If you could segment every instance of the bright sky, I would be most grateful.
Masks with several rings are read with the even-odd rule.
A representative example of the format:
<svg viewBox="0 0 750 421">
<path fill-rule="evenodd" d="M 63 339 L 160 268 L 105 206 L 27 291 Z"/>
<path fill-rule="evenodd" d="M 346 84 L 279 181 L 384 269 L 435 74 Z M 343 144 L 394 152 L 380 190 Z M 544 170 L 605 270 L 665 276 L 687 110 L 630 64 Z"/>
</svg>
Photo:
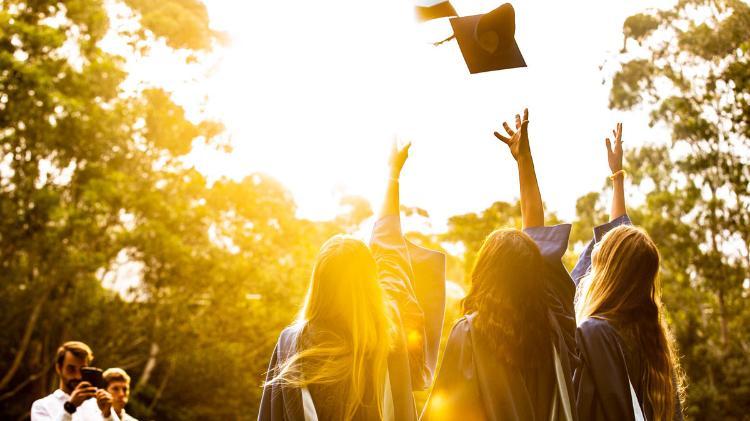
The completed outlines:
<svg viewBox="0 0 750 421">
<path fill-rule="evenodd" d="M 231 35 L 231 44 L 217 53 L 219 60 L 199 90 L 207 94 L 206 111 L 224 121 L 235 150 L 228 157 L 200 149 L 192 158 L 197 167 L 211 176 L 226 175 L 237 178 L 258 170 L 278 178 L 294 195 L 301 216 L 322 220 L 336 214 L 341 194 L 362 195 L 377 208 L 384 185 L 387 154 L 394 135 L 414 142 L 402 179 L 402 203 L 428 209 L 438 230 L 451 215 L 484 209 L 496 200 L 513 200 L 518 194 L 515 166 L 505 147 L 491 133 L 525 106 L 530 108 L 530 137 L 543 197 L 550 208 L 566 219 L 573 218 L 576 197 L 601 188 L 608 171 L 603 140 L 617 121 L 623 121 L 625 147 L 668 138 L 664 129 L 649 129 L 646 112 L 620 113 L 607 110 L 609 86 L 602 83 L 614 69 L 613 58 L 622 45 L 622 23 L 628 15 L 672 1 L 592 1 L 566 2 L 537 0 L 513 2 L 516 12 L 516 38 L 529 68 L 469 75 L 455 40 L 436 48 L 429 44 L 429 29 L 415 22 L 410 0 L 255 1 L 207 0 L 212 26 Z M 453 0 L 453 4 L 461 15 L 487 12 L 501 3 L 497 0 Z M 175 92 L 176 101 L 190 102 L 194 87 Z"/>
</svg>

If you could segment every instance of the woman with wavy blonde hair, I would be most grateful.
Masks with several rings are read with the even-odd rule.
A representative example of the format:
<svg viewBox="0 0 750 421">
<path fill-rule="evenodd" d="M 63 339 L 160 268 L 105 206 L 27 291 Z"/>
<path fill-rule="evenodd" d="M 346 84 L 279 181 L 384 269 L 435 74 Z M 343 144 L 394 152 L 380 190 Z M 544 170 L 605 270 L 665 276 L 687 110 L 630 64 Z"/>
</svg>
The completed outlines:
<svg viewBox="0 0 750 421">
<path fill-rule="evenodd" d="M 659 267 L 660 257 L 656 245 L 643 229 L 632 226 L 625 210 L 624 187 L 622 164 L 622 125 L 618 124 L 613 132 L 615 144 L 606 139 L 613 184 L 613 200 L 609 223 L 594 228 L 594 237 L 581 256 L 573 272 L 573 277 L 579 285 L 576 307 L 578 324 L 577 341 L 581 363 L 574 375 L 578 410 L 582 420 L 623 420 L 627 419 L 663 421 L 681 419 L 681 375 L 676 351 L 665 320 L 665 311 L 660 299 Z"/>
<path fill-rule="evenodd" d="M 561 262 L 561 258 L 566 249 L 571 226 L 567 224 L 545 227 L 542 202 L 528 140 L 528 110 L 524 110 L 522 118 L 517 114 L 515 130 L 504 124 L 509 137 L 494 133 L 509 149 L 518 166 L 523 230 L 499 229 L 488 235 L 478 253 L 471 275 L 471 287 L 462 304 L 464 316 L 456 322 L 448 339 L 436 381 L 422 416 L 423 420 L 437 421 L 446 420 L 484 420 L 497 421 L 576 420 L 572 388 L 572 366 L 575 355 L 575 322 L 573 310 L 574 284 Z"/>
<path fill-rule="evenodd" d="M 304 305 L 295 323 L 282 331 L 272 357 L 266 379 L 258 420 L 416 420 L 417 416 L 412 391 L 427 387 L 431 379 L 430 355 L 437 354 L 438 340 L 426 340 L 426 321 L 433 326 L 436 320 L 442 325 L 443 304 L 428 302 L 426 311 L 417 297 L 412 261 L 417 250 L 409 248 L 401 232 L 399 214 L 399 174 L 408 155 L 408 145 L 400 149 L 394 148 L 391 158 L 391 172 L 383 208 L 373 231 L 370 249 L 364 242 L 348 236 L 337 235 L 325 242 L 316 259 Z M 444 278 L 431 293 L 444 288 Z M 444 257 L 441 253 L 436 261 L 444 266 Z M 434 253 L 421 248 L 421 253 Z"/>
</svg>

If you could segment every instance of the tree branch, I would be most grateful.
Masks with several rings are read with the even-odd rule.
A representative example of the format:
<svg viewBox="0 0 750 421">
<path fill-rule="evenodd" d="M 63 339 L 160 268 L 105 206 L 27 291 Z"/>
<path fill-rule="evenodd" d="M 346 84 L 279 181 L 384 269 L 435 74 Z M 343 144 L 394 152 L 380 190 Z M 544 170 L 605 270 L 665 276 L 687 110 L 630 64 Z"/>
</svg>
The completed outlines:
<svg viewBox="0 0 750 421">
<path fill-rule="evenodd" d="M 51 361 L 44 369 L 28 377 L 22 382 L 13 389 L 1 395 L 0 396 L 0 402 L 4 401 L 14 396 L 30 383 L 47 374 L 53 364 Z"/>
<path fill-rule="evenodd" d="M 7 388 L 10 382 L 20 367 L 24 357 L 39 318 L 46 302 L 55 284 L 45 289 L 39 300 L 35 305 L 27 323 L 17 352 L 12 363 L 0 381 L 0 390 Z"/>
</svg>

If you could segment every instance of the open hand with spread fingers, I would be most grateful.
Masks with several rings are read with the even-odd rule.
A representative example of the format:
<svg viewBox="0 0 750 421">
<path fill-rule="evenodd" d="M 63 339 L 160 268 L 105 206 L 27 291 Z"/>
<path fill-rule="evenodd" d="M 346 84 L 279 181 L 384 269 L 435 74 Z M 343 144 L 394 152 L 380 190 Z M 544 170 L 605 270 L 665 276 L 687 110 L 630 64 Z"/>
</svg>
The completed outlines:
<svg viewBox="0 0 750 421">
<path fill-rule="evenodd" d="M 625 174 L 622 167 L 623 160 L 622 135 L 622 123 L 617 123 L 616 127 L 612 132 L 614 139 L 614 146 L 610 138 L 605 139 L 608 157 L 608 163 L 612 174 L 610 177 L 613 183 L 613 188 L 612 203 L 610 213 L 610 222 L 621 216 L 626 214 L 624 190 L 624 180 Z"/>
<path fill-rule="evenodd" d="M 617 123 L 616 128 L 612 131 L 614 138 L 614 148 L 610 138 L 605 139 L 608 155 L 608 161 L 610 169 L 613 174 L 623 169 L 622 168 L 623 155 L 622 142 L 622 123 Z"/>
<path fill-rule="evenodd" d="M 523 114 L 523 118 L 517 113 L 515 117 L 515 130 L 511 129 L 507 122 L 503 122 L 503 126 L 509 137 L 504 136 L 497 131 L 494 132 L 495 137 L 504 142 L 509 148 L 512 155 L 516 161 L 523 157 L 530 157 L 531 155 L 528 136 L 528 109 L 524 109 Z"/>
</svg>

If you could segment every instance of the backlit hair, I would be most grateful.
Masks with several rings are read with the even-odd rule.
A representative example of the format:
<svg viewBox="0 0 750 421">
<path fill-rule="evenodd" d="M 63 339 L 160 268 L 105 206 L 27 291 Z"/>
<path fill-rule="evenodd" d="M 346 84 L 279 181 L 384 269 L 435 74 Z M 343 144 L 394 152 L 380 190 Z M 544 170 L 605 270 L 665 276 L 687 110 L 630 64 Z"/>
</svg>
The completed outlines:
<svg viewBox="0 0 750 421">
<path fill-rule="evenodd" d="M 93 352 L 89 346 L 82 342 L 76 341 L 69 341 L 60 346 L 57 351 L 55 360 L 58 367 L 62 366 L 66 353 L 69 352 L 79 359 L 84 359 L 86 365 L 90 364 L 94 358 Z"/>
<path fill-rule="evenodd" d="M 317 256 L 305 302 L 298 321 L 302 328 L 296 352 L 280 365 L 278 374 L 267 383 L 295 387 L 305 387 L 311 384 L 342 385 L 347 393 L 340 398 L 345 419 L 351 419 L 361 405 L 374 404 L 365 400 L 365 393 L 373 397 L 381 417 L 387 359 L 390 352 L 393 332 L 392 321 L 377 274 L 376 263 L 369 249 L 362 241 L 346 236 L 337 235 L 327 241 Z"/>
<path fill-rule="evenodd" d="M 119 368 L 109 368 L 103 372 L 103 379 L 109 384 L 113 382 L 122 382 L 130 384 L 131 378 L 123 369 Z"/>
<path fill-rule="evenodd" d="M 646 398 L 651 404 L 654 420 L 672 420 L 678 400 L 683 398 L 683 377 L 679 364 L 674 343 L 665 320 L 658 274 L 660 258 L 656 245 L 644 230 L 630 226 L 619 226 L 605 235 L 592 252 L 592 265 L 590 274 L 582 280 L 580 294 L 576 304 L 577 319 L 579 324 L 589 318 L 597 318 L 609 321 L 636 341 L 636 346 L 645 360 L 646 378 Z"/>
</svg>

